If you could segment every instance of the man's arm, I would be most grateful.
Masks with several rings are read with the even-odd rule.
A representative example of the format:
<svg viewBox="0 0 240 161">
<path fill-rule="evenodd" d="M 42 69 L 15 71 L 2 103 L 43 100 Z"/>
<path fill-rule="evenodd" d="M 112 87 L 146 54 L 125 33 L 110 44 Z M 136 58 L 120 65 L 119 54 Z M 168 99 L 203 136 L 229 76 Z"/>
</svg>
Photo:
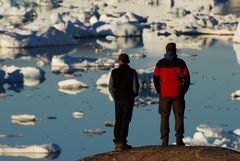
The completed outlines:
<svg viewBox="0 0 240 161">
<path fill-rule="evenodd" d="M 159 68 L 156 66 L 154 70 L 153 81 L 155 89 L 156 90 L 158 94 L 160 94 L 160 90 L 161 86 L 160 83 L 160 79 Z"/>
<path fill-rule="evenodd" d="M 190 84 L 190 76 L 189 71 L 186 65 L 185 66 L 183 70 L 183 86 L 184 94 L 188 91 Z"/>
<path fill-rule="evenodd" d="M 133 82 L 133 89 L 134 97 L 138 96 L 139 90 L 139 86 L 138 75 L 136 71 L 134 69 Z"/>
<path fill-rule="evenodd" d="M 114 88 L 112 75 L 112 71 L 110 77 L 109 82 L 108 89 L 110 93 L 114 100 L 115 97 L 114 96 L 114 90 L 115 92 Z"/>
</svg>

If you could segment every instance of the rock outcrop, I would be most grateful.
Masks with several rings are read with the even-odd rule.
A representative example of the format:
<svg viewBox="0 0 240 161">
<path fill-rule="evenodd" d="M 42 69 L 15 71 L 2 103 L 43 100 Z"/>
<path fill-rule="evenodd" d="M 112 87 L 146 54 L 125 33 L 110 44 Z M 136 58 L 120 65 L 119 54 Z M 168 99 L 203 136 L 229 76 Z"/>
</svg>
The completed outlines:
<svg viewBox="0 0 240 161">
<path fill-rule="evenodd" d="M 88 157 L 81 159 L 77 161 L 239 161 L 240 159 L 240 152 L 235 151 L 228 149 L 219 147 L 201 146 L 169 146 L 165 147 L 159 146 L 142 146 L 144 147 L 139 147 L 124 151 L 120 152 L 109 152 Z"/>
</svg>

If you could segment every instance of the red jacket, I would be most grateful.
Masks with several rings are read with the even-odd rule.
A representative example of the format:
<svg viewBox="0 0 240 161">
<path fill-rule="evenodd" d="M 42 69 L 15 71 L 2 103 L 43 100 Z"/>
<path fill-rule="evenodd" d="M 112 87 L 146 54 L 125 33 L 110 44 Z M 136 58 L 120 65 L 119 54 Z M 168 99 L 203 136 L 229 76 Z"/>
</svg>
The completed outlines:
<svg viewBox="0 0 240 161">
<path fill-rule="evenodd" d="M 162 95 L 160 96 L 173 97 L 177 97 L 185 94 L 187 91 L 189 87 L 190 83 L 190 77 L 188 69 L 185 63 L 182 59 L 178 59 L 176 55 L 173 59 L 169 60 L 165 58 L 162 59 L 158 61 L 154 70 L 154 85 L 157 92 L 158 93 Z"/>
</svg>

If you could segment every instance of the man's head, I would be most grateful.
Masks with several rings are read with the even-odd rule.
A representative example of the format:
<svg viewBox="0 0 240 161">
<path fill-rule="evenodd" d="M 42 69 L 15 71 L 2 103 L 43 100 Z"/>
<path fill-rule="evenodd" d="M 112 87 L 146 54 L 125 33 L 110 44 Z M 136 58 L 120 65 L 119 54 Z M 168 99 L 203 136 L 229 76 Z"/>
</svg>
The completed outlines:
<svg viewBox="0 0 240 161">
<path fill-rule="evenodd" d="M 167 53 L 171 53 L 176 54 L 176 49 L 177 51 L 176 46 L 176 44 L 172 42 L 170 44 L 169 42 L 166 46 L 166 51 Z"/>
<path fill-rule="evenodd" d="M 120 54 L 118 58 L 119 63 L 126 64 L 127 64 L 131 61 L 130 60 L 128 55 L 123 53 L 124 54 Z"/>
</svg>

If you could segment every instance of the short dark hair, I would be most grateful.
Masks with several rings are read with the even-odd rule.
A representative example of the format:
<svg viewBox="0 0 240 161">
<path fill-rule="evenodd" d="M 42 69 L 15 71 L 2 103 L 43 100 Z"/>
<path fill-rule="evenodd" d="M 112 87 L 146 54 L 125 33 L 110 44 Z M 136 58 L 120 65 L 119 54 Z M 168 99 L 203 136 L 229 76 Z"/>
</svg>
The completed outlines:
<svg viewBox="0 0 240 161">
<path fill-rule="evenodd" d="M 166 47 L 166 52 L 172 52 L 176 53 L 177 48 L 176 50 L 176 44 L 172 42 L 171 42 L 167 44 Z"/>
<path fill-rule="evenodd" d="M 130 61 L 129 56 L 128 55 L 123 53 L 124 54 L 120 54 L 118 58 L 118 60 L 121 60 L 123 62 L 121 63 L 128 64 Z"/>
</svg>

